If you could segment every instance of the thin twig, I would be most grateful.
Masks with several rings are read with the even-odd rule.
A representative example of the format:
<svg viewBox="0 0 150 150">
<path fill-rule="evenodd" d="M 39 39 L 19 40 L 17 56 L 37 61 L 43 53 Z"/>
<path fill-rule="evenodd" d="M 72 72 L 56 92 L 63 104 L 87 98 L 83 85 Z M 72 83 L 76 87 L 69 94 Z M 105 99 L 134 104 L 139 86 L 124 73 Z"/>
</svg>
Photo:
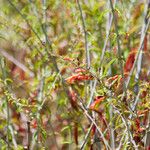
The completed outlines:
<svg viewBox="0 0 150 150">
<path fill-rule="evenodd" d="M 121 143 L 123 143 L 123 139 L 124 139 L 126 135 L 127 129 L 125 129 L 124 133 L 120 141 L 118 148 L 116 148 L 116 150 L 120 150 L 123 144 Z"/>
<path fill-rule="evenodd" d="M 34 77 L 34 73 L 28 69 L 25 65 L 20 62 L 11 55 L 4 50 L 0 48 L 0 53 L 6 58 L 10 61 L 21 69 L 25 72 L 29 73 L 30 77 Z"/>
<path fill-rule="evenodd" d="M 110 119 L 111 124 L 110 127 L 110 138 L 111 136 L 110 141 L 112 150 L 115 150 L 115 142 L 114 127 L 114 122 L 111 118 L 115 117 L 114 116 L 114 110 L 111 104 L 109 106 L 109 113 L 110 117 L 111 121 Z M 109 12 L 106 27 L 107 29 L 107 25 L 109 28 L 110 24 L 112 24 L 113 16 L 111 13 L 110 13 Z M 109 76 L 112 76 L 112 67 L 111 65 L 108 71 Z M 109 96 L 111 99 L 112 95 L 112 91 L 110 91 L 110 94 Z M 109 52 L 111 50 L 110 45 L 110 39 L 108 45 L 109 43 Z M 110 7 L 109 0 L 108 2 L 108 7 Z M 116 2 L 115 0 L 114 3 L 114 7 L 116 3 Z M 110 31 L 110 28 L 109 29 Z M 107 34 L 108 36 L 108 33 Z"/>
<path fill-rule="evenodd" d="M 91 124 L 88 131 L 85 136 L 84 140 L 81 145 L 80 150 L 83 150 L 86 144 L 88 139 L 93 126 L 93 123 L 91 123 Z"/>
<path fill-rule="evenodd" d="M 85 68 L 90 69 L 90 55 L 88 46 L 87 33 L 86 29 L 85 22 L 82 10 L 79 0 L 77 0 L 77 2 L 80 13 L 82 24 L 83 30 L 84 32 L 85 44 L 86 58 L 86 65 L 87 67 Z"/>
<path fill-rule="evenodd" d="M 27 150 L 30 150 L 30 142 L 31 138 L 30 131 L 31 133 L 30 128 L 30 121 L 27 121 Z"/>
<path fill-rule="evenodd" d="M 101 67 L 104 57 L 106 49 L 106 47 L 108 42 L 110 31 L 112 24 L 113 17 L 109 12 L 110 18 L 108 17 L 106 25 L 106 37 L 104 42 L 104 46 L 103 47 L 100 61 L 100 65 L 99 66 Z M 87 107 L 88 109 L 93 99 L 94 92 L 97 84 L 97 79 L 95 79 L 93 85 L 90 96 L 90 99 L 88 103 Z M 115 0 L 114 5 L 116 4 L 116 0 Z"/>
<path fill-rule="evenodd" d="M 60 74 L 60 71 L 56 76 L 54 80 L 50 89 L 49 90 L 51 93 L 51 89 L 52 91 L 58 78 Z M 40 108 L 42 109 L 46 100 L 47 99 L 43 99 L 43 101 L 41 103 Z"/>
<path fill-rule="evenodd" d="M 95 121 L 90 115 L 85 107 L 81 101 L 80 100 L 79 105 L 80 107 L 84 112 L 87 117 L 95 126 L 103 141 L 105 145 L 107 150 L 110 149 L 111 149 L 109 145 L 102 132 Z"/>
<path fill-rule="evenodd" d="M 87 105 L 87 108 L 89 108 L 91 103 L 93 99 L 94 94 L 97 82 L 97 79 L 95 79 L 93 85 L 90 96 L 90 99 Z"/>
<path fill-rule="evenodd" d="M 145 27 L 145 24 L 143 24 L 142 29 L 140 42 L 138 50 L 136 55 L 135 60 L 133 64 L 132 68 L 129 74 L 126 84 L 126 90 L 128 88 L 132 74 L 133 74 L 136 64 L 138 60 L 141 49 L 142 49 L 144 40 L 148 30 L 150 22 L 150 18 L 148 18 L 147 24 Z M 124 96 L 125 96 L 125 92 L 124 91 L 121 99 L 123 100 Z M 148 13 L 148 9 L 147 7 L 147 11 Z M 145 17 L 144 20 L 145 22 Z"/>
<path fill-rule="evenodd" d="M 110 33 L 110 32 L 112 25 L 113 17 L 109 12 L 110 17 L 107 18 L 106 29 L 106 35 L 103 48 L 102 51 L 100 62 L 100 65 L 99 66 L 101 67 L 104 57 L 106 50 L 107 45 Z M 117 0 L 115 0 L 113 6 L 115 7 Z"/>
<path fill-rule="evenodd" d="M 110 21 L 108 17 L 107 21 L 106 26 L 106 37 L 104 42 L 104 46 L 103 46 L 100 62 L 99 67 L 100 69 L 104 58 L 104 57 L 106 50 L 107 45 L 109 37 L 110 31 L 112 24 L 113 17 L 111 14 L 111 18 Z M 89 107 L 93 99 L 94 92 L 97 84 L 97 80 L 100 80 L 96 78 L 95 78 L 92 90 L 90 97 L 90 99 L 87 106 Z M 114 1 L 114 7 L 116 4 L 117 0 Z"/>
<path fill-rule="evenodd" d="M 12 141 L 15 148 L 16 150 L 17 148 L 17 143 L 15 137 L 15 135 L 11 124 L 9 127 L 11 135 L 12 135 Z"/>
<path fill-rule="evenodd" d="M 134 112 L 138 103 L 140 95 L 140 92 L 138 92 L 138 93 L 133 104 L 131 108 L 132 110 L 132 112 Z M 133 114 L 134 113 L 130 114 L 129 119 L 131 119 L 133 115 Z"/>
<path fill-rule="evenodd" d="M 134 86 L 135 90 L 134 88 L 135 92 L 135 95 L 138 95 L 139 89 L 139 84 L 138 86 L 139 82 L 138 84 L 139 79 L 142 66 L 143 55 L 142 50 L 139 52 L 139 56 L 137 62 L 137 68 L 135 76 L 135 88 Z M 147 1 L 145 1 L 144 14 L 145 18 L 142 29 L 142 33 L 143 35 L 144 31 L 147 21 L 147 18 L 146 17 L 148 14 L 147 15 L 148 11 L 147 13 L 148 7 L 147 9 L 148 5 L 147 7 Z M 134 98 L 137 99 L 137 96 Z"/>
<path fill-rule="evenodd" d="M 118 113 L 120 114 L 118 115 L 120 115 L 125 126 L 127 130 L 128 136 L 128 137 L 130 141 L 133 145 L 135 149 L 135 150 L 139 150 L 137 148 L 137 146 L 132 136 L 132 133 L 130 132 L 129 125 L 123 113 L 122 113 L 113 106 L 115 111 Z"/>
<path fill-rule="evenodd" d="M 123 61 L 123 56 L 122 55 L 120 41 L 120 37 L 118 29 L 118 22 L 115 14 L 115 10 L 113 5 L 112 0 L 109 0 L 111 9 L 112 11 L 114 21 L 116 36 L 117 36 L 116 41 L 117 39 L 117 45 L 118 57 L 121 73 L 123 80 L 124 78 L 123 66 L 123 62 L 122 59 Z M 125 93 L 126 96 L 126 89 L 124 79 L 123 82 L 123 90 Z"/>
<path fill-rule="evenodd" d="M 8 142 L 5 135 L 4 134 L 0 132 L 0 139 L 3 140 L 8 146 Z"/>
<path fill-rule="evenodd" d="M 111 139 L 111 146 L 112 150 L 115 150 L 115 141 L 114 128 L 114 122 L 112 121 L 110 128 L 110 133 L 111 137 L 110 141 Z M 113 118 L 114 114 L 113 113 L 114 111 L 112 105 L 110 105 L 109 108 L 109 112 L 110 118 Z"/>
<path fill-rule="evenodd" d="M 37 115 L 37 119 L 36 117 L 37 121 L 37 127 L 38 125 L 37 132 L 37 136 L 38 140 L 37 138 L 37 143 L 39 143 L 39 139 L 41 130 L 40 126 L 41 124 L 40 115 L 41 105 L 40 104 L 42 103 L 44 94 L 45 78 L 45 69 L 44 67 L 42 74 L 42 76 L 40 80 L 40 86 L 39 84 L 40 88 L 39 86 L 39 92 L 37 97 L 39 105 L 38 108 Z"/>
</svg>

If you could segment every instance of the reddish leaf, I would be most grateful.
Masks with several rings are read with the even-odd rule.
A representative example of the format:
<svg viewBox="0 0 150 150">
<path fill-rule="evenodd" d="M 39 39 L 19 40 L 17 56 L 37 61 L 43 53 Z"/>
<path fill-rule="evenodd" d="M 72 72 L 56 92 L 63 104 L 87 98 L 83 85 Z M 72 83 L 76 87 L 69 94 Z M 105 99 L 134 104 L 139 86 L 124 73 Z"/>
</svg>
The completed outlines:
<svg viewBox="0 0 150 150">
<path fill-rule="evenodd" d="M 141 140 L 140 136 L 138 135 L 140 134 L 135 133 L 133 137 L 134 141 L 137 143 L 139 143 Z"/>
<path fill-rule="evenodd" d="M 147 149 L 145 150 L 150 150 L 150 146 L 149 146 L 145 148 Z"/>
<path fill-rule="evenodd" d="M 115 95 L 118 95 L 122 93 L 123 91 L 123 84 L 126 79 L 127 79 L 128 75 L 128 73 L 125 73 L 124 76 L 124 78 L 120 77 L 122 76 L 116 75 L 112 77 L 108 78 L 106 84 L 107 82 L 107 86 L 111 86 L 111 87 L 115 93 Z"/>
<path fill-rule="evenodd" d="M 113 82 L 114 80 L 118 79 L 118 77 L 120 76 L 116 75 L 115 76 L 108 78 L 107 81 L 109 84 Z"/>
<path fill-rule="evenodd" d="M 147 91 L 145 90 L 143 91 L 142 92 L 140 96 L 140 98 L 145 98 L 147 94 Z"/>
<path fill-rule="evenodd" d="M 144 129 L 146 128 L 139 127 L 141 128 L 138 128 L 137 132 L 140 133 L 146 130 Z"/>
<path fill-rule="evenodd" d="M 22 69 L 17 66 L 13 64 L 11 71 L 13 77 L 17 77 L 18 76 L 20 80 L 25 80 L 25 73 Z"/>
<path fill-rule="evenodd" d="M 135 119 L 135 122 L 136 128 L 140 128 L 140 121 L 137 117 L 137 119 Z"/>
<path fill-rule="evenodd" d="M 117 54 L 117 48 L 115 46 L 113 49 L 113 52 L 116 56 Z"/>
<path fill-rule="evenodd" d="M 143 121 L 143 125 L 144 125 L 148 124 L 148 120 L 149 110 L 147 110 L 146 112 L 145 110 Z"/>
<path fill-rule="evenodd" d="M 86 71 L 86 70 L 82 68 L 77 68 L 76 70 L 75 68 L 75 73 L 87 72 Z"/>
<path fill-rule="evenodd" d="M 63 67 L 61 70 L 61 75 L 65 74 L 67 69 L 67 67 Z"/>
<path fill-rule="evenodd" d="M 90 105 L 90 109 L 93 110 L 95 110 L 96 106 L 100 104 L 105 98 L 104 96 L 97 96 L 94 100 L 94 102 Z"/>
<path fill-rule="evenodd" d="M 74 60 L 68 57 L 64 57 L 63 60 L 68 61 L 72 61 Z"/>
<path fill-rule="evenodd" d="M 127 58 L 127 60 L 124 67 L 124 73 L 129 73 L 132 68 L 133 64 L 134 64 L 135 58 L 137 52 L 138 51 L 134 50 L 130 52 Z"/>
<path fill-rule="evenodd" d="M 141 127 L 139 118 L 136 118 L 135 121 L 135 126 L 133 128 L 135 132 L 135 136 L 136 138 L 139 137 L 140 139 L 140 134 L 146 129 L 142 127 Z"/>
<path fill-rule="evenodd" d="M 103 113 L 103 111 L 97 111 L 98 115 L 99 113 L 100 121 L 101 119 L 103 123 L 106 128 L 107 128 L 107 122 L 105 117 Z"/>
<path fill-rule="evenodd" d="M 145 36 L 144 42 L 144 46 L 143 50 L 146 51 L 148 50 L 147 45 L 147 36 Z"/>
<path fill-rule="evenodd" d="M 138 116 L 139 115 L 142 115 L 148 112 L 150 110 L 146 109 L 145 110 L 141 110 L 137 111 Z"/>
<path fill-rule="evenodd" d="M 34 129 L 38 128 L 37 127 L 37 121 L 35 120 L 34 119 L 31 123 L 31 127 Z"/>
<path fill-rule="evenodd" d="M 148 51 L 144 51 L 143 53 L 143 57 L 142 66 L 144 69 L 147 69 L 147 71 L 150 71 L 150 51 L 146 50 Z"/>
<path fill-rule="evenodd" d="M 77 81 L 82 81 L 89 80 L 93 79 L 93 77 L 89 75 L 77 74 L 76 75 L 72 75 L 72 76 L 67 78 L 66 81 L 70 84 L 72 84 Z"/>
<path fill-rule="evenodd" d="M 69 98 L 72 108 L 77 109 L 77 95 L 71 88 L 69 91 L 68 97 L 69 95 Z"/>
<path fill-rule="evenodd" d="M 20 125 L 18 129 L 18 132 L 21 133 L 25 133 L 26 131 L 27 130 Z"/>
<path fill-rule="evenodd" d="M 91 136 L 94 136 L 96 130 L 96 126 L 94 125 L 93 124 L 91 132 Z"/>
<path fill-rule="evenodd" d="M 93 144 L 91 144 L 89 149 L 92 150 L 93 150 Z"/>
</svg>

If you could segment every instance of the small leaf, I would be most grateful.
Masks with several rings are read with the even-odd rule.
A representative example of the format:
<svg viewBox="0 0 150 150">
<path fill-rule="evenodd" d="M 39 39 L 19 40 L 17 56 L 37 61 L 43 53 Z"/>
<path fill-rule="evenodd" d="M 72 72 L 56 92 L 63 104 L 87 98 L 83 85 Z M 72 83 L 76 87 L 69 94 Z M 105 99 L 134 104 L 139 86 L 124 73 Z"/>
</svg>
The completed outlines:
<svg viewBox="0 0 150 150">
<path fill-rule="evenodd" d="M 66 126 L 60 130 L 62 131 L 60 132 L 64 132 L 66 130 L 70 129 L 70 126 Z"/>
</svg>

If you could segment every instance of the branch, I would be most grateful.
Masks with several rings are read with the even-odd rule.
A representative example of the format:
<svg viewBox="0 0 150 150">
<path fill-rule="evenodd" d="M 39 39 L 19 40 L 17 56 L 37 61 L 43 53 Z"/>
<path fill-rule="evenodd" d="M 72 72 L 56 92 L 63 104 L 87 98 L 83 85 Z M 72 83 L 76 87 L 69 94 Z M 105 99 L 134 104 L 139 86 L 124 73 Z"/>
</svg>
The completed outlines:
<svg viewBox="0 0 150 150">
<path fill-rule="evenodd" d="M 83 150 L 86 144 L 88 139 L 93 126 L 93 124 L 92 122 L 88 131 L 85 136 L 84 140 L 81 145 L 80 150 Z"/>
<path fill-rule="evenodd" d="M 112 14 L 110 19 L 109 21 L 109 17 L 108 17 L 106 25 L 106 37 L 104 43 L 103 50 L 102 48 L 102 53 L 100 61 L 100 66 L 99 64 L 100 68 L 99 66 L 100 69 L 104 58 L 104 56 L 106 51 L 106 47 L 108 42 L 110 31 L 112 25 L 112 21 L 113 17 Z M 93 87 L 92 90 L 90 97 L 90 99 L 88 103 L 87 107 L 89 107 L 92 101 L 95 89 L 97 84 L 97 80 L 100 80 L 96 78 L 94 81 Z M 117 1 L 118 0 L 116 0 L 114 2 L 114 7 Z M 108 29 L 107 27 L 108 25 Z"/>
<path fill-rule="evenodd" d="M 116 36 L 117 34 L 117 45 L 118 49 L 117 47 L 118 53 L 118 57 L 121 73 L 123 80 L 124 78 L 123 68 L 122 55 L 120 43 L 120 37 L 118 29 L 118 24 L 117 19 L 115 15 L 115 10 L 113 6 L 112 0 L 108 0 L 110 1 L 110 5 L 112 12 L 114 21 Z M 123 84 L 123 88 L 125 92 L 125 96 L 126 94 L 126 89 L 124 81 Z"/>
<path fill-rule="evenodd" d="M 135 89 L 135 94 L 137 95 L 139 91 L 139 87 L 138 83 L 140 75 L 142 64 L 143 59 L 143 55 L 142 50 L 139 52 L 139 56 L 137 62 L 137 70 L 135 76 L 135 81 L 136 83 L 134 89 L 135 87 L 134 91 Z M 145 0 L 144 14 L 145 17 L 142 29 L 142 34 L 143 34 L 145 26 L 146 26 L 147 20 L 146 16 L 149 14 L 147 14 L 148 12 L 148 7 L 150 6 L 148 6 L 146 1 Z"/>
<path fill-rule="evenodd" d="M 104 145 L 105 145 L 107 150 L 110 149 L 111 149 L 109 145 L 102 132 L 95 121 L 90 115 L 85 107 L 81 101 L 79 103 L 80 108 L 84 111 L 84 112 L 87 117 L 95 126 L 102 139 L 104 143 Z"/>
<path fill-rule="evenodd" d="M 31 133 L 30 128 L 30 121 L 27 121 L 27 150 L 30 150 L 30 142 L 31 138 L 30 131 Z"/>
<path fill-rule="evenodd" d="M 101 66 L 103 61 L 106 50 L 106 48 L 108 41 L 111 28 L 112 24 L 113 17 L 109 12 L 110 18 L 109 17 L 107 18 L 106 29 L 106 37 L 104 43 L 104 45 L 102 51 L 100 62 L 100 66 Z M 115 7 L 117 0 L 115 0 L 113 6 L 114 4 L 114 8 Z"/>
<path fill-rule="evenodd" d="M 129 125 L 123 113 L 122 113 L 113 106 L 115 111 L 120 115 L 125 126 L 128 134 L 128 137 L 130 141 L 133 145 L 135 149 L 135 150 L 139 150 L 137 148 L 137 146 L 132 136 L 132 133 L 130 132 Z"/>
<path fill-rule="evenodd" d="M 145 24 L 143 24 L 141 34 L 141 38 L 139 46 L 135 59 L 134 63 L 128 77 L 126 84 L 126 90 L 128 88 L 132 74 L 133 74 L 135 67 L 139 57 L 140 52 L 143 46 L 144 40 L 148 30 L 150 22 L 150 18 L 148 18 L 147 24 L 145 27 Z M 121 99 L 123 100 L 124 96 L 125 96 L 125 92 L 124 91 Z M 146 15 L 148 12 L 148 6 L 147 8 L 147 12 Z M 145 15 L 144 22 L 146 17 Z"/>
<path fill-rule="evenodd" d="M 27 68 L 26 66 L 21 63 L 16 59 L 4 50 L 0 48 L 0 53 L 6 58 L 17 66 L 25 72 L 29 73 L 30 77 L 34 77 L 34 73 Z"/>
<path fill-rule="evenodd" d="M 90 69 L 90 55 L 89 51 L 88 46 L 87 33 L 85 25 L 85 20 L 84 19 L 82 10 L 79 0 L 77 0 L 77 2 L 80 13 L 82 24 L 83 30 L 84 32 L 85 44 L 86 58 L 86 65 L 87 67 L 85 68 Z"/>
</svg>

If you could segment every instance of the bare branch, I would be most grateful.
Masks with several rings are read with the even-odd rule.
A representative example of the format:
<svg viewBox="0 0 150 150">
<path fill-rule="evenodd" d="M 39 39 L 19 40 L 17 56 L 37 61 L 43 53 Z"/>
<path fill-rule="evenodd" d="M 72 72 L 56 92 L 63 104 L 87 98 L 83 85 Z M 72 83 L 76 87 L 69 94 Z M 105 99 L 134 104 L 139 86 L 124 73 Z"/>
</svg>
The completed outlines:
<svg viewBox="0 0 150 150">
<path fill-rule="evenodd" d="M 126 90 L 128 88 L 130 81 L 132 75 L 136 66 L 139 56 L 141 50 L 143 46 L 143 44 L 147 31 L 149 27 L 150 22 L 150 18 L 148 18 L 147 25 L 144 24 L 146 23 L 143 24 L 142 29 L 140 42 L 139 46 L 135 59 L 134 63 L 128 77 L 126 84 Z M 125 96 L 125 92 L 124 92 L 121 99 L 123 100 L 124 96 Z M 147 13 L 148 11 L 148 4 L 147 6 Z M 145 22 L 145 17 L 144 20 Z"/>
<path fill-rule="evenodd" d="M 111 149 L 109 145 L 102 132 L 95 121 L 90 115 L 87 110 L 84 106 L 80 100 L 79 105 L 81 109 L 82 109 L 89 120 L 95 125 L 97 130 L 101 137 L 102 138 L 107 150 L 110 149 Z"/>
<path fill-rule="evenodd" d="M 77 0 L 77 2 L 80 13 L 82 24 L 83 30 L 84 32 L 85 44 L 86 58 L 86 65 L 87 67 L 85 68 L 90 69 L 90 55 L 88 47 L 87 33 L 85 23 L 85 20 L 84 19 L 82 10 L 79 0 Z"/>
<path fill-rule="evenodd" d="M 117 34 L 117 40 L 116 38 L 117 42 L 117 45 L 118 49 L 117 47 L 118 53 L 118 57 L 121 73 L 123 80 L 124 78 L 123 67 L 123 63 L 122 59 L 123 61 L 123 56 L 122 55 L 120 41 L 120 37 L 118 29 L 118 22 L 115 14 L 115 10 L 113 6 L 112 0 L 108 0 L 110 1 L 110 5 L 112 12 L 114 21 L 116 36 Z M 126 96 L 126 89 L 124 81 L 123 83 L 123 88 Z"/>
<path fill-rule="evenodd" d="M 92 122 L 88 131 L 85 136 L 83 143 L 81 145 L 80 150 L 83 150 L 86 144 L 88 139 L 93 126 L 93 124 Z"/>
<path fill-rule="evenodd" d="M 16 59 L 4 50 L 0 48 L 0 53 L 6 58 L 10 61 L 21 69 L 25 72 L 29 74 L 31 76 L 29 77 L 34 77 L 34 73 L 27 68 L 26 66 L 21 63 Z"/>
</svg>

